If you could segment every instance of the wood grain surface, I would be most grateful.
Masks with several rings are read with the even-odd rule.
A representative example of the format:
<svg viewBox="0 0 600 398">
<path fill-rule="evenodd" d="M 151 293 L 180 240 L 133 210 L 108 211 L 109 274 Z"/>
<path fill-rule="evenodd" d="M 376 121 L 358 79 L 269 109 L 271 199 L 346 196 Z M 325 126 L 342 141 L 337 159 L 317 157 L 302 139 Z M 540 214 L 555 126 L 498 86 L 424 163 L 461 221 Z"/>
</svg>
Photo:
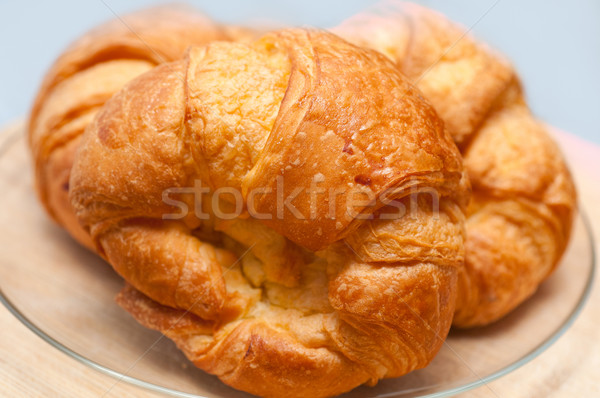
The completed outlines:
<svg viewBox="0 0 600 398">
<path fill-rule="evenodd" d="M 164 396 L 105 375 L 73 359 L 54 348 L 28 329 L 4 307 L 0 305 L 0 322 L 2 333 L 0 339 L 0 397 L 159 397 Z M 600 273 L 596 273 L 595 287 L 583 311 L 569 330 L 550 348 L 532 361 L 513 372 L 488 384 L 460 395 L 462 397 L 600 397 L 600 292 L 597 287 Z M 598 232 L 600 227 L 600 147 L 566 133 L 556 132 L 556 137 L 568 159 L 577 183 L 580 202 L 588 215 L 595 233 L 595 244 L 597 251 L 599 246 Z M 6 142 L 17 133 L 23 133 L 23 123 L 17 122 L 0 130 L 0 153 Z M 12 250 L 1 245 L 2 238 L 0 234 L 0 250 Z M 2 235 L 8 231 L 0 231 Z"/>
</svg>

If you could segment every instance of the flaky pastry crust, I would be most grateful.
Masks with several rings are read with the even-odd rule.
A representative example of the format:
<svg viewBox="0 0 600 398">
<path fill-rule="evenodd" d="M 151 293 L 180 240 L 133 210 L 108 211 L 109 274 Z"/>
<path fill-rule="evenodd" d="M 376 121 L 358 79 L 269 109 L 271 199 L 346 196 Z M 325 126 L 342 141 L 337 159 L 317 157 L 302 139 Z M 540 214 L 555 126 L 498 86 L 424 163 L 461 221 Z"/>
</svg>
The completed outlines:
<svg viewBox="0 0 600 398">
<path fill-rule="evenodd" d="M 450 326 L 454 310 L 458 275 L 463 264 L 464 214 L 470 192 L 458 150 L 431 106 L 386 57 L 374 51 L 356 47 L 330 33 L 297 29 L 271 33 L 250 44 L 218 42 L 190 49 L 185 59 L 159 66 L 129 83 L 103 107 L 85 133 L 71 173 L 70 196 L 75 213 L 99 251 L 130 284 L 117 299 L 138 321 L 169 336 L 196 365 L 236 388 L 262 396 L 319 397 L 335 395 L 365 383 L 398 376 L 427 365 L 441 346 Z M 202 201 L 201 208 L 211 216 L 204 220 L 189 212 L 172 217 L 176 208 L 163 196 L 175 188 L 195 187 L 199 182 L 213 193 L 228 188 L 243 195 L 243 211 L 232 220 L 217 216 L 217 210 L 236 207 L 231 197 Z M 345 202 L 355 189 L 376 198 L 389 191 L 388 200 L 363 201 L 349 216 Z M 343 187 L 336 200 L 312 200 L 310 193 L 292 191 L 314 185 L 327 190 Z M 267 194 L 280 188 L 286 197 L 293 194 L 293 208 L 278 209 L 276 195 Z M 176 198 L 190 210 L 198 204 L 181 190 Z M 402 208 L 411 209 L 388 219 L 382 215 Z"/>
<path fill-rule="evenodd" d="M 467 222 L 466 265 L 459 278 L 459 292 L 454 325 L 462 327 L 484 325 L 501 318 L 534 293 L 539 285 L 556 267 L 568 243 L 576 204 L 576 193 L 571 176 L 559 150 L 549 135 L 546 126 L 534 118 L 527 106 L 517 75 L 509 63 L 482 43 L 478 43 L 461 28 L 438 13 L 414 4 L 390 1 L 371 11 L 356 15 L 332 30 L 354 43 L 378 50 L 396 62 L 397 66 L 428 98 L 442 118 L 462 153 L 473 191 Z"/>
<path fill-rule="evenodd" d="M 253 33 L 245 29 L 219 26 L 200 13 L 186 7 L 169 7 L 152 8 L 115 19 L 89 32 L 74 43 L 59 57 L 47 73 L 35 100 L 29 119 L 29 141 L 35 165 L 35 182 L 38 195 L 47 212 L 77 240 L 89 248 L 93 246 L 89 235 L 81 229 L 75 217 L 68 198 L 70 172 L 75 152 L 79 145 L 80 136 L 103 104 L 129 81 L 159 64 L 181 58 L 189 45 L 202 45 L 215 40 L 249 40 Z"/>
</svg>

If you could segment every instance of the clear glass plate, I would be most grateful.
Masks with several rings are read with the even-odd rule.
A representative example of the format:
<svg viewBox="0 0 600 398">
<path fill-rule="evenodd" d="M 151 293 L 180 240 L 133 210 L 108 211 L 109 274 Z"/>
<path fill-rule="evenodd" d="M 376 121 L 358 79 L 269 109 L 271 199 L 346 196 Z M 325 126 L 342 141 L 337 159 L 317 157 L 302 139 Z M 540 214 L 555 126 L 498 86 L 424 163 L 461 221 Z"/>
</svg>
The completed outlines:
<svg viewBox="0 0 600 398">
<path fill-rule="evenodd" d="M 53 346 L 89 366 L 123 381 L 175 396 L 196 397 L 249 397 L 222 384 L 218 379 L 195 368 L 168 339 L 139 325 L 112 300 L 124 283 L 105 262 L 79 246 L 63 231 L 51 222 L 42 210 L 32 188 L 30 161 L 22 129 L 12 137 L 5 137 L 0 147 L 0 209 L 0 226 L 2 246 L 0 253 L 0 299 L 9 310 L 32 331 Z M 466 331 L 452 330 L 442 350 L 428 367 L 397 379 L 384 380 L 374 387 L 360 387 L 343 397 L 440 397 L 452 395 L 484 384 L 516 369 L 540 354 L 568 329 L 580 311 L 590 290 L 595 266 L 591 233 L 585 218 L 579 216 L 576 221 L 572 242 L 557 271 L 541 286 L 536 294 L 503 320 L 488 327 Z"/>
</svg>

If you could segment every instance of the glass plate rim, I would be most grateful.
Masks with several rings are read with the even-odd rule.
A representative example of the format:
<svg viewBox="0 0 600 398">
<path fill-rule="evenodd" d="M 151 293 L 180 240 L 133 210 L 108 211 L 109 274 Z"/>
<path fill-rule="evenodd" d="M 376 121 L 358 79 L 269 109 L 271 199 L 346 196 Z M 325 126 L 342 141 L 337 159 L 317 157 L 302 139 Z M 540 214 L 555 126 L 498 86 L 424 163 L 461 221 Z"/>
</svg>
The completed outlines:
<svg viewBox="0 0 600 398">
<path fill-rule="evenodd" d="M 576 305 L 567 318 L 545 339 L 518 360 L 488 375 L 466 384 L 441 391 L 417 396 L 414 398 L 438 398 L 447 397 L 462 393 L 487 384 L 504 376 L 514 371 L 533 360 L 558 340 L 572 325 L 582 311 L 590 296 L 592 289 L 596 271 L 596 250 L 593 230 L 589 218 L 582 205 L 578 203 L 577 217 L 581 218 L 586 233 L 586 238 L 591 250 L 591 265 L 584 288 L 579 297 Z M 76 352 L 47 334 L 26 317 L 4 293 L 0 285 L 0 301 L 8 311 L 32 332 L 57 350 L 96 371 L 116 379 L 115 384 L 124 381 L 132 385 L 169 396 L 189 398 L 210 398 L 205 396 L 187 393 L 168 388 L 132 377 L 95 362 Z M 10 150 L 22 137 L 18 127 L 13 133 L 5 137 L 0 144 L 0 157 Z"/>
</svg>

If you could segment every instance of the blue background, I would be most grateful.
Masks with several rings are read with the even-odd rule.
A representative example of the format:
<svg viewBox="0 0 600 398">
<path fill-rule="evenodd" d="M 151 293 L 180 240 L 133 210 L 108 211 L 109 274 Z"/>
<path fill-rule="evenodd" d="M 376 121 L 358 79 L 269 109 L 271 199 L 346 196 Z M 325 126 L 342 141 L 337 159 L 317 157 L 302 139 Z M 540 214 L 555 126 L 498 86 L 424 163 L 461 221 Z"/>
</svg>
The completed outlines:
<svg viewBox="0 0 600 398">
<path fill-rule="evenodd" d="M 479 21 L 473 29 L 474 34 L 507 54 L 516 66 L 523 80 L 531 107 L 538 116 L 549 123 L 594 142 L 600 144 L 600 0 L 551 1 L 533 0 L 486 0 L 482 1 L 462 0 L 424 0 L 418 2 L 439 10 L 469 28 Z M 109 0 L 55 0 L 46 2 L 3 0 L 0 4 L 0 125 L 25 115 L 46 69 L 69 43 L 94 25 L 114 17 L 113 11 L 122 14 L 149 5 L 164 2 L 144 0 L 123 1 Z M 231 1 L 189 1 L 193 5 L 219 21 L 232 23 L 278 21 L 288 24 L 330 27 L 372 3 L 365 0 Z M 488 9 L 486 16 L 479 20 Z"/>
</svg>

